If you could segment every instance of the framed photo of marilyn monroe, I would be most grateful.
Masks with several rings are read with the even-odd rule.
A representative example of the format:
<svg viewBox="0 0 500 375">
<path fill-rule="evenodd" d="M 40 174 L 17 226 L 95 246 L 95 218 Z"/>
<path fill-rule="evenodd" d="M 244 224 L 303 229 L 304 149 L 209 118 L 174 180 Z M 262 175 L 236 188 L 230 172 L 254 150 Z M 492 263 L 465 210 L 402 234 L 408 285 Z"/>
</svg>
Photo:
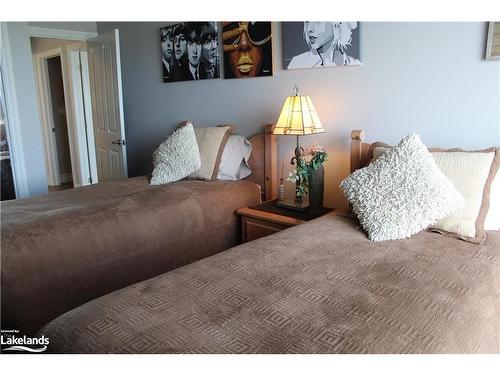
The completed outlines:
<svg viewBox="0 0 500 375">
<path fill-rule="evenodd" d="M 358 22 L 346 22 L 340 21 L 326 22 L 322 22 L 305 21 L 305 22 L 282 22 L 283 48 L 283 60 L 284 68 L 288 70 L 296 69 L 315 68 L 361 65 L 361 24 Z"/>
</svg>

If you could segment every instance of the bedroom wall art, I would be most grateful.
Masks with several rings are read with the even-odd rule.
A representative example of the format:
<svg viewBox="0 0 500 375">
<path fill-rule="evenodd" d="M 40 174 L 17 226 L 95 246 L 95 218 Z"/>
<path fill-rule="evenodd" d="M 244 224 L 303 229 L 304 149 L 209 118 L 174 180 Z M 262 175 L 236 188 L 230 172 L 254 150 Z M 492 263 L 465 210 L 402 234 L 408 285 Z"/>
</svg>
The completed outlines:
<svg viewBox="0 0 500 375">
<path fill-rule="evenodd" d="M 305 22 L 282 22 L 282 28 L 283 50 L 283 63 L 285 69 L 322 68 L 336 66 L 361 65 L 360 22 L 315 22 L 307 21 Z"/>
<path fill-rule="evenodd" d="M 171 82 L 220 78 L 220 70 L 218 40 L 217 22 L 185 22 L 169 26 L 160 29 L 162 58 L 163 78 L 164 82 Z"/>
<path fill-rule="evenodd" d="M 225 78 L 244 78 L 266 76 L 273 76 L 272 37 L 272 27 L 271 22 L 260 22 L 238 21 L 236 22 L 223 22 L 223 39 L 224 61 L 224 68 Z"/>
<path fill-rule="evenodd" d="M 490 22 L 488 26 L 487 48 L 486 49 L 486 59 L 500 59 L 500 22 Z"/>
</svg>

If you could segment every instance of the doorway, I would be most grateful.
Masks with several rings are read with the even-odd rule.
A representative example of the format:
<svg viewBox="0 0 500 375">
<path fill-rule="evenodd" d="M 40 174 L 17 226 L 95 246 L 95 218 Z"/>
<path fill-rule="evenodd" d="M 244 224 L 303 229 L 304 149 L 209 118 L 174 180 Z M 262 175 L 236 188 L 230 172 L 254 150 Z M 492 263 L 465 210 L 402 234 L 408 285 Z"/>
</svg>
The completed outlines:
<svg viewBox="0 0 500 375">
<path fill-rule="evenodd" d="M 64 95 L 63 76 L 62 71 L 61 56 L 55 56 L 47 59 L 47 68 L 50 98 L 52 117 L 52 129 L 55 139 L 55 149 L 49 151 L 55 153 L 57 162 L 55 173 L 59 176 L 58 185 L 49 185 L 49 192 L 52 191 L 69 189 L 74 187 L 72 171 L 70 149 L 68 131 L 68 127 Z"/>
<path fill-rule="evenodd" d="M 38 87 L 39 109 L 41 119 L 47 177 L 50 191 L 127 178 L 126 146 L 121 79 L 121 71 L 118 30 L 112 30 L 83 42 L 45 38 L 31 37 L 32 49 L 34 57 L 35 75 Z M 66 119 L 66 126 L 57 127 L 57 121 L 63 122 L 62 117 Z M 54 78 L 61 72 L 62 79 Z M 59 93 L 58 98 L 53 98 L 54 93 Z M 69 164 L 67 157 L 69 148 Z M 72 175 L 72 185 L 70 179 Z"/>
<path fill-rule="evenodd" d="M 92 184 L 98 182 L 95 155 L 95 145 L 92 118 L 88 64 L 86 57 L 86 43 L 62 40 L 53 40 L 46 38 L 31 38 L 32 48 L 34 55 L 35 76 L 38 89 L 39 110 L 42 128 L 44 154 L 49 192 Z"/>
</svg>

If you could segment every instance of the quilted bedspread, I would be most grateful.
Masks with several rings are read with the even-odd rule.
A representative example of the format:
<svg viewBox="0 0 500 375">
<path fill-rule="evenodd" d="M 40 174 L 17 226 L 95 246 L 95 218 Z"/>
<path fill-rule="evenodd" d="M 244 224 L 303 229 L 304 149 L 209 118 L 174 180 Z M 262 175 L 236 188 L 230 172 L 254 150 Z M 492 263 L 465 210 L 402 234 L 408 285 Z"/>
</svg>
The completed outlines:
<svg viewBox="0 0 500 375">
<path fill-rule="evenodd" d="M 61 353 L 494 353 L 500 353 L 500 232 L 488 232 L 488 239 L 480 246 L 433 233 L 423 232 L 402 241 L 370 242 L 352 219 L 329 214 L 318 219 L 234 248 L 104 296 L 64 314 L 47 325 L 39 334 L 50 338 L 49 351 Z"/>
</svg>

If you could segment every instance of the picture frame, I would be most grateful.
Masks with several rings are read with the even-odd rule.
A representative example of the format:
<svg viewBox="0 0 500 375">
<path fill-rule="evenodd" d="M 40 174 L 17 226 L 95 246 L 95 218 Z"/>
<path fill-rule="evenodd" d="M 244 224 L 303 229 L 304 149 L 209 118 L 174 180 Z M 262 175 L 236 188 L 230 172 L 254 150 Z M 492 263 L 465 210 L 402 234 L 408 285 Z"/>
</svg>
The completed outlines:
<svg viewBox="0 0 500 375">
<path fill-rule="evenodd" d="M 274 70 L 273 41 L 273 22 L 268 21 L 264 22 L 242 21 L 222 22 L 222 39 L 219 43 L 223 46 L 224 79 L 235 79 L 259 77 L 268 77 L 273 76 Z"/>
<path fill-rule="evenodd" d="M 362 64 L 362 41 L 361 35 L 362 23 L 353 21 L 349 22 L 318 22 L 305 21 L 301 22 L 281 22 L 282 36 L 282 57 L 283 69 L 287 70 L 304 69 L 318 69 L 333 67 L 358 66 Z"/>
<path fill-rule="evenodd" d="M 199 80 L 216 79 L 220 78 L 220 56 L 218 23 L 213 21 L 197 22 L 181 22 L 160 28 L 160 36 L 161 58 L 163 77 L 163 82 L 173 82 Z"/>
<path fill-rule="evenodd" d="M 489 22 L 488 28 L 488 32 L 486 50 L 486 60 L 500 60 L 500 22 Z"/>
</svg>

